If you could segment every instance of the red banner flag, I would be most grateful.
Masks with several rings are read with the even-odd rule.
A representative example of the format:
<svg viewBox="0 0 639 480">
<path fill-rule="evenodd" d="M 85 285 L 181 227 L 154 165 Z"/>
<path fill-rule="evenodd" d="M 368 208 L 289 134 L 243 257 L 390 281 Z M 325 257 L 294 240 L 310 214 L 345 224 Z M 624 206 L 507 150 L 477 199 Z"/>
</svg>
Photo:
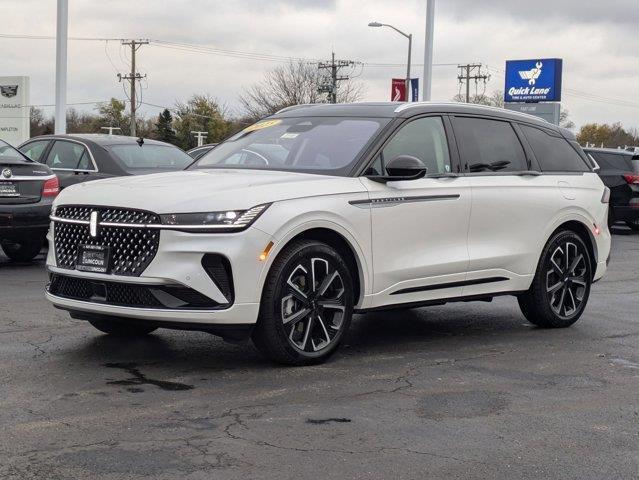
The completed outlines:
<svg viewBox="0 0 639 480">
<path fill-rule="evenodd" d="M 407 101 L 406 80 L 404 79 L 398 79 L 394 78 L 392 80 L 391 97 L 391 101 L 403 102 Z"/>
</svg>

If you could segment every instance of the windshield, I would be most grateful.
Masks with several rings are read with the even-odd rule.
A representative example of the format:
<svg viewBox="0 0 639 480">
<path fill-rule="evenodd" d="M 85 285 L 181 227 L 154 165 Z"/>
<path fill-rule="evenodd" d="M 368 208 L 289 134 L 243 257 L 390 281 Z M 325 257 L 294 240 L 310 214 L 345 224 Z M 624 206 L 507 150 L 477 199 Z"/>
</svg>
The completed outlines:
<svg viewBox="0 0 639 480">
<path fill-rule="evenodd" d="M 10 145 L 4 141 L 0 140 L 0 163 L 29 163 L 29 160 L 24 157 L 20 152 Z"/>
<path fill-rule="evenodd" d="M 108 147 L 111 152 L 120 162 L 125 170 L 131 173 L 140 170 L 182 170 L 192 163 L 193 159 L 177 147 L 161 145 L 147 144 L 140 146 L 136 144 L 124 144 L 120 145 L 112 145 Z"/>
<path fill-rule="evenodd" d="M 367 144 L 380 129 L 388 123 L 388 119 L 338 117 L 301 117 L 297 118 L 270 119 L 259 122 L 243 130 L 221 144 L 198 160 L 191 168 L 197 169 L 212 168 L 233 168 L 299 171 L 337 175 L 347 175 L 351 170 L 354 162 Z"/>
</svg>

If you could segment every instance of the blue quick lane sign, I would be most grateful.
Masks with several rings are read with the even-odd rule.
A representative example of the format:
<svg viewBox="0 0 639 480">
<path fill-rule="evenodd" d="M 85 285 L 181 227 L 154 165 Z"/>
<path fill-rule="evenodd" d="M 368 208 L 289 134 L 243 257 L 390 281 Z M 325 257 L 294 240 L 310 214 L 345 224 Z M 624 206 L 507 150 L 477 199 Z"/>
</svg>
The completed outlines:
<svg viewBox="0 0 639 480">
<path fill-rule="evenodd" d="M 562 59 L 533 59 L 531 60 L 512 60 L 506 62 L 505 87 L 505 102 L 527 102 L 531 103 L 542 102 L 561 102 L 562 63 Z"/>
</svg>

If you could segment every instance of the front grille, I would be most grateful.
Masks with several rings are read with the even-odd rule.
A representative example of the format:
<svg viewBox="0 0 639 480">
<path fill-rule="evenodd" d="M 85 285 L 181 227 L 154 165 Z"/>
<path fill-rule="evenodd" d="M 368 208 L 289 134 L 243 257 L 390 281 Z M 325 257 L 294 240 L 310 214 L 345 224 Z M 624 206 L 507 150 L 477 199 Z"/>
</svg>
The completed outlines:
<svg viewBox="0 0 639 480">
<path fill-rule="evenodd" d="M 218 303 L 206 296 L 188 287 L 177 285 L 143 285 L 117 282 L 99 281 L 56 274 L 51 274 L 48 290 L 52 295 L 65 298 L 109 305 L 140 308 L 173 309 L 214 309 L 222 307 Z"/>
<path fill-rule="evenodd" d="M 98 237 L 91 237 L 88 224 L 83 224 L 56 222 L 54 226 L 54 241 L 57 266 L 66 269 L 75 269 L 79 245 L 91 245 L 108 246 L 110 251 L 111 273 L 115 275 L 130 276 L 138 276 L 144 271 L 154 258 L 158 250 L 160 233 L 158 229 L 144 228 L 142 224 L 151 224 L 160 222 L 158 215 L 146 211 L 98 207 L 72 206 L 63 206 L 56 209 L 56 217 L 73 220 L 88 221 L 93 210 L 99 212 L 99 223 L 141 224 L 140 228 L 136 227 L 98 226 Z"/>
</svg>

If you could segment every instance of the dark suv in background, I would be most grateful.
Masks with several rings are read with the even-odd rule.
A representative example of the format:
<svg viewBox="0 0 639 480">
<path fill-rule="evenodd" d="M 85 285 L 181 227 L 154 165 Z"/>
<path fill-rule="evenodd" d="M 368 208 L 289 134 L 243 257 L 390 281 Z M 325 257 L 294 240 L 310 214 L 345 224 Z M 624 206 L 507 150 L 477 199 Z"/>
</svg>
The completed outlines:
<svg viewBox="0 0 639 480">
<path fill-rule="evenodd" d="M 639 230 L 639 155 L 630 151 L 618 149 L 587 148 L 583 150 L 596 161 L 600 168 L 598 173 L 604 183 L 611 190 L 609 221 L 609 227 L 619 221 L 623 221 L 634 230 Z"/>
</svg>

